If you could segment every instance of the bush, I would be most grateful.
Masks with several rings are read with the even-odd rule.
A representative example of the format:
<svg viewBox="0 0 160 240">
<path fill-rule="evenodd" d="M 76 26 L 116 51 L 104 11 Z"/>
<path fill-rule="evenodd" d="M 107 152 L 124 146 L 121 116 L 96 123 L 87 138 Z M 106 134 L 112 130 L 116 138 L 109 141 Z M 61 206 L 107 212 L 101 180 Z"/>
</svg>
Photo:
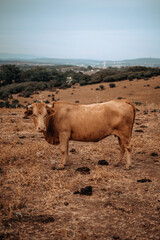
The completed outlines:
<svg viewBox="0 0 160 240">
<path fill-rule="evenodd" d="M 5 100 L 4 106 L 7 108 L 9 108 L 10 104 L 8 100 L 6 102 Z"/>
<path fill-rule="evenodd" d="M 6 98 L 7 100 L 9 96 L 9 92 L 7 91 L 1 91 L 0 94 L 0 99 L 6 100 Z"/>
<path fill-rule="evenodd" d="M 134 104 L 139 106 L 143 104 L 140 102 L 134 102 Z"/>
<path fill-rule="evenodd" d="M 1 101 L 0 104 L 0 108 L 3 108 L 5 106 L 4 102 Z"/>
<path fill-rule="evenodd" d="M 28 98 L 30 97 L 31 93 L 26 91 L 24 92 L 23 93 L 23 97 Z"/>
<path fill-rule="evenodd" d="M 113 83 L 110 83 L 109 86 L 111 88 L 115 88 L 117 86 Z"/>
<path fill-rule="evenodd" d="M 99 87 L 101 91 L 105 89 L 104 85 L 100 85 Z"/>
<path fill-rule="evenodd" d="M 19 105 L 16 107 L 20 108 L 24 108 L 25 106 L 21 104 L 17 104 Z"/>
<path fill-rule="evenodd" d="M 8 106 L 11 108 L 16 108 L 17 106 L 17 105 L 12 103 Z"/>
<path fill-rule="evenodd" d="M 83 80 L 82 79 L 79 83 L 81 87 L 82 86 L 86 85 L 86 82 Z"/>
<path fill-rule="evenodd" d="M 18 104 L 19 102 L 19 100 L 17 99 L 13 99 L 12 102 L 12 104 Z"/>
</svg>

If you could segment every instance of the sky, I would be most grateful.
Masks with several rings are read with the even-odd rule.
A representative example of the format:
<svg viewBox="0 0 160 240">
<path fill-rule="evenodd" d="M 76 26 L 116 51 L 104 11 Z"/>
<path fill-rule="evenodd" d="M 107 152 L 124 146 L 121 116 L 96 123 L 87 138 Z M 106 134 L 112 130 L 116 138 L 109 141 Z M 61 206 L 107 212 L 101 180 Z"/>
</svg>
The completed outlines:
<svg viewBox="0 0 160 240">
<path fill-rule="evenodd" d="M 0 53 L 26 54 L 41 57 L 62 58 L 106 60 L 122 60 L 149 57 L 156 58 L 160 58 L 160 0 L 0 0 Z"/>
</svg>

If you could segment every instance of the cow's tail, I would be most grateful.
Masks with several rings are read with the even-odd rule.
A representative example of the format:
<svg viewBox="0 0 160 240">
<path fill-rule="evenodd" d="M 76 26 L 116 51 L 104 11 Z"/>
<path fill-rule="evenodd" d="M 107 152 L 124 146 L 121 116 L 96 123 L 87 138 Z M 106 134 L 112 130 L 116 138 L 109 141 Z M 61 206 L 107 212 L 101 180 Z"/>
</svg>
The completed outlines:
<svg viewBox="0 0 160 240">
<path fill-rule="evenodd" d="M 132 106 L 133 112 L 132 126 L 131 133 L 132 133 L 134 123 L 136 115 L 136 109 L 134 104 L 128 100 L 126 100 L 126 103 Z"/>
</svg>

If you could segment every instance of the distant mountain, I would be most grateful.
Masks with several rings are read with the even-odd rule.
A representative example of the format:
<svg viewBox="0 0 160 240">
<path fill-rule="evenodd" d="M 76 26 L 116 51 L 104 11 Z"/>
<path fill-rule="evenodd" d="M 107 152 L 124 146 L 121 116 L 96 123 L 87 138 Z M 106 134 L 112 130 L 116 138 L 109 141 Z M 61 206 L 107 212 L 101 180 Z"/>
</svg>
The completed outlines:
<svg viewBox="0 0 160 240">
<path fill-rule="evenodd" d="M 98 60 L 78 59 L 68 59 L 48 58 L 44 58 L 38 57 L 38 58 L 32 55 L 18 54 L 0 53 L 0 64 L 21 64 L 21 65 L 25 64 L 30 65 L 51 65 L 55 66 L 62 65 L 84 66 L 85 67 L 90 66 L 88 65 L 95 67 L 113 67 L 132 66 L 137 66 L 156 67 L 160 67 L 160 58 L 144 58 L 134 59 L 115 61 L 111 61 L 105 60 L 107 61 Z"/>
<path fill-rule="evenodd" d="M 0 53 L 0 60 L 27 60 L 25 59 L 29 60 L 27 59 L 33 59 L 37 57 L 33 55 L 22 54 L 18 54 L 4 53 Z"/>
<path fill-rule="evenodd" d="M 143 66 L 149 66 L 147 67 L 151 66 L 151 67 L 155 66 L 160 67 L 160 58 L 138 58 L 140 59 L 125 60 L 120 62 L 126 66 L 133 66 L 137 65 L 140 66 L 138 65 Z"/>
<path fill-rule="evenodd" d="M 102 64 L 103 62 L 104 61 L 95 60 L 79 59 L 64 59 L 48 58 L 38 58 L 36 59 L 32 59 L 32 62 L 41 63 L 51 64 L 58 65 L 70 65 L 87 66 L 92 65 L 96 66 L 96 65 L 98 66 Z"/>
</svg>

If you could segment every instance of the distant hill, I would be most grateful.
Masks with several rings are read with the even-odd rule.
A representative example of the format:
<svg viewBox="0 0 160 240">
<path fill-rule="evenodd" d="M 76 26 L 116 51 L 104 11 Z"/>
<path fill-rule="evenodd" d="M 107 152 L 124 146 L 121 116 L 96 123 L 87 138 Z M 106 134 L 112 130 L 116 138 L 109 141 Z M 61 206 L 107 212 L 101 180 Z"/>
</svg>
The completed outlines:
<svg viewBox="0 0 160 240">
<path fill-rule="evenodd" d="M 5 53 L 0 53 L 0 60 L 25 60 L 37 58 L 33 55 L 21 54 L 17 54 Z"/>
<path fill-rule="evenodd" d="M 137 66 L 156 67 L 160 67 L 160 58 L 144 58 L 134 59 L 115 61 L 94 60 L 84 59 L 68 59 L 48 58 L 38 58 L 32 55 L 18 54 L 0 53 L 0 64 L 19 64 L 24 65 L 22 64 L 33 65 L 55 65 L 53 66 L 60 65 L 65 65 L 82 66 L 86 67 L 90 65 L 90 66 L 97 67 L 112 67 L 131 66 Z"/>
</svg>

